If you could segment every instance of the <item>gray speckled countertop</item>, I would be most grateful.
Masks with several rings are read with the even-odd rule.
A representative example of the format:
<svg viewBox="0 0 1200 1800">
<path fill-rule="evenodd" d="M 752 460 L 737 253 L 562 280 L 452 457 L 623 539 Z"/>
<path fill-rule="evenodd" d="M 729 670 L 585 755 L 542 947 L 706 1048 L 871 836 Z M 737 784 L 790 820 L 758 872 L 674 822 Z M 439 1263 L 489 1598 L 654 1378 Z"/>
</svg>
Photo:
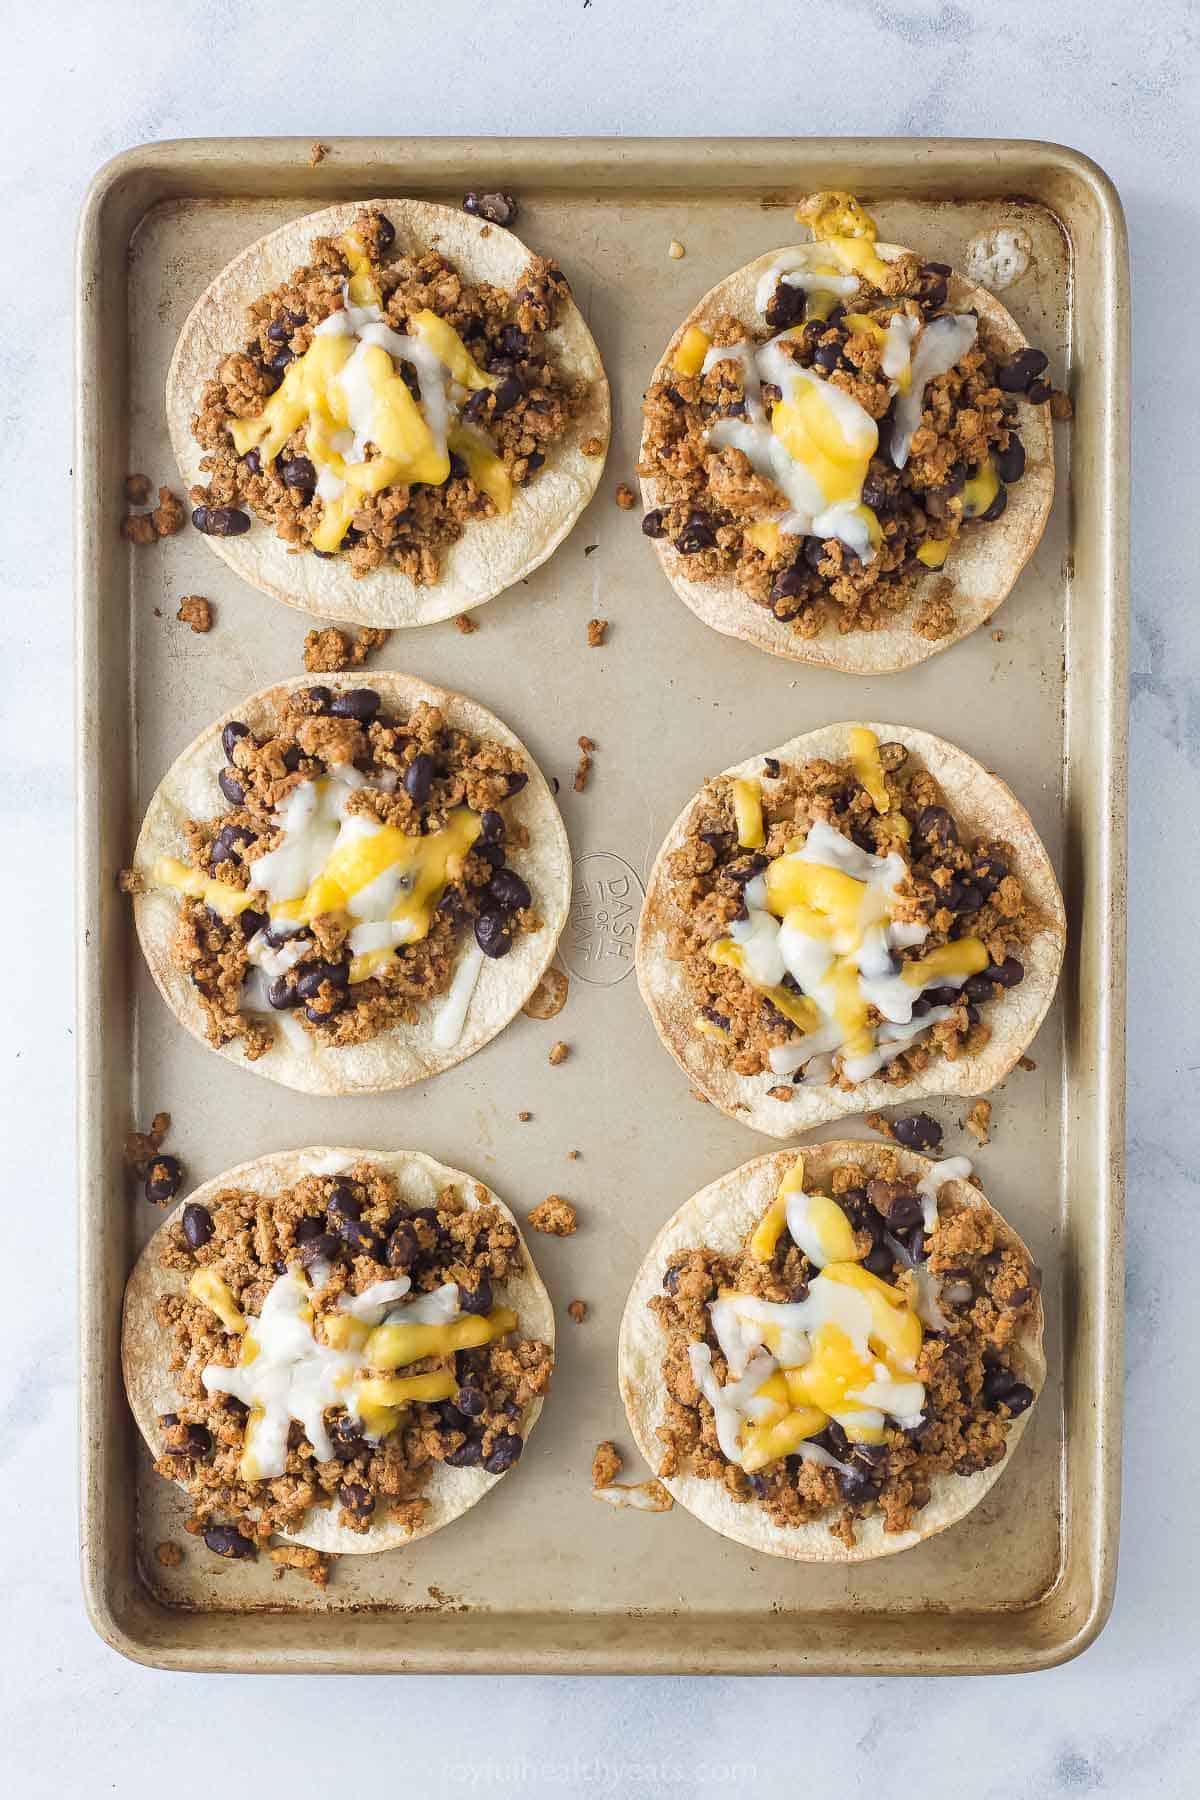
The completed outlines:
<svg viewBox="0 0 1200 1800">
<path fill-rule="evenodd" d="M 337 8 L 311 0 L 45 0 L 8 18 L 1 188 L 7 328 L 0 351 L 6 467 L 0 550 L 2 733 L 11 881 L 0 888 L 11 952 L 5 958 L 8 1243 L 46 1247 L 49 1278 L 6 1294 L 7 1369 L 0 1387 L 0 1537 L 6 1622 L 0 1726 L 15 1793 L 210 1796 L 243 1779 L 266 1796 L 380 1779 L 421 1794 L 822 1794 L 1187 1796 L 1200 1765 L 1199 1563 L 1193 1518 L 1200 1454 L 1183 1373 L 1194 1359 L 1195 1278 L 1187 1263 L 1198 1196 L 1189 1140 L 1200 1056 L 1187 951 L 1177 949 L 1179 919 L 1195 916 L 1200 729 L 1191 434 L 1200 406 L 1189 314 L 1200 280 L 1200 14 L 1190 0 L 1132 8 L 1112 0 L 1010 0 L 992 9 L 940 0 L 825 0 L 820 7 L 549 0 Z M 1023 136 L 1063 140 L 1093 155 L 1118 183 L 1129 216 L 1135 299 L 1128 1469 L 1121 1576 L 1113 1620 L 1091 1651 L 1061 1671 L 999 1683 L 740 1680 L 327 1680 L 166 1676 L 122 1663 L 91 1634 L 76 1577 L 72 1296 L 72 1157 L 69 1115 L 72 1055 L 69 480 L 71 231 L 85 183 L 102 160 L 140 140 L 191 135 L 472 132 L 489 133 L 870 133 Z"/>
</svg>

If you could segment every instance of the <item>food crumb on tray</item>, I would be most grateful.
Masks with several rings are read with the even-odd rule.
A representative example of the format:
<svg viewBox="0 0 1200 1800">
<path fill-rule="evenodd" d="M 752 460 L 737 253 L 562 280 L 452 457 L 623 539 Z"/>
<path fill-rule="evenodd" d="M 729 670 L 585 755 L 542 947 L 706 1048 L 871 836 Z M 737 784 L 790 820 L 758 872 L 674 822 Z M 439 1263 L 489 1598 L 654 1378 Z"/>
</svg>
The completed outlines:
<svg viewBox="0 0 1200 1800">
<path fill-rule="evenodd" d="M 671 239 L 668 249 L 668 254 L 671 259 L 676 260 L 683 258 L 685 254 L 685 246 L 677 239 Z"/>
<path fill-rule="evenodd" d="M 144 505 L 148 500 L 153 487 L 148 476 L 140 472 L 126 474 L 124 486 L 126 499 L 133 505 Z"/>
<path fill-rule="evenodd" d="M 965 1129 L 974 1137 L 981 1147 L 990 1143 L 990 1125 L 992 1109 L 991 1102 L 985 1099 L 980 1099 L 972 1106 L 965 1120 Z"/>
<path fill-rule="evenodd" d="M 479 630 L 479 623 L 465 612 L 455 616 L 455 626 L 461 635 L 471 635 Z"/>
<path fill-rule="evenodd" d="M 593 1488 L 601 1488 L 610 1485 L 623 1468 L 623 1459 L 612 1440 L 606 1440 L 598 1444 L 592 1460 L 591 1473 Z"/>
<path fill-rule="evenodd" d="M 580 447 L 582 455 L 593 458 L 603 456 L 605 449 L 604 440 L 598 436 L 591 436 L 583 441 Z"/>
<path fill-rule="evenodd" d="M 178 610 L 175 616 L 177 621 L 187 624 L 195 634 L 205 634 L 211 630 L 214 620 L 214 609 L 212 603 L 205 597 L 198 595 L 186 595 L 181 598 Z"/>
<path fill-rule="evenodd" d="M 548 1055 L 548 1061 L 553 1066 L 558 1066 L 565 1062 L 570 1054 L 568 1045 L 563 1040 L 557 1040 L 552 1047 Z"/>
<path fill-rule="evenodd" d="M 623 482 L 617 485 L 614 496 L 617 505 L 623 510 L 631 510 L 636 504 L 636 498 L 633 488 L 627 483 Z"/>
<path fill-rule="evenodd" d="M 592 765 L 592 754 L 597 747 L 594 741 L 584 734 L 578 738 L 578 746 L 581 753 L 574 777 L 574 791 L 582 793 L 586 789 L 589 775 Z"/>
<path fill-rule="evenodd" d="M 176 1542 L 172 1540 L 165 1540 L 156 1546 L 155 1555 L 159 1564 L 167 1568 L 175 1568 L 180 1566 L 184 1559 L 184 1552 L 182 1547 Z"/>
<path fill-rule="evenodd" d="M 541 1233 L 558 1237 L 566 1237 L 574 1234 L 577 1228 L 577 1209 L 560 1195 L 553 1193 L 527 1213 L 527 1220 L 532 1229 Z"/>
<path fill-rule="evenodd" d="M 282 1545 L 271 1549 L 270 1558 L 275 1567 L 275 1579 L 281 1579 L 289 1568 L 322 1589 L 328 1584 L 329 1558 L 317 1550 L 301 1545 Z"/>
<path fill-rule="evenodd" d="M 578 1297 L 570 1301 L 567 1308 L 568 1314 L 575 1323 L 580 1324 L 586 1319 L 588 1311 L 587 1303 Z"/>
<path fill-rule="evenodd" d="M 315 141 L 311 144 L 308 162 L 310 167 L 317 167 L 329 154 L 329 147 L 320 141 Z"/>
<path fill-rule="evenodd" d="M 594 618 L 588 621 L 587 630 L 587 640 L 589 647 L 601 647 L 604 643 L 610 621 L 602 618 Z"/>
<path fill-rule="evenodd" d="M 522 1110 L 518 1112 L 517 1117 L 520 1122 L 527 1122 L 531 1121 L 533 1116 L 531 1111 L 527 1110 Z"/>
<path fill-rule="evenodd" d="M 334 626 L 309 630 L 304 639 L 303 660 L 306 671 L 312 673 L 334 673 L 360 666 L 373 651 L 385 644 L 390 634 L 387 630 L 373 627 L 361 627 L 353 641 L 346 632 Z"/>
<path fill-rule="evenodd" d="M 942 1143 L 943 1133 L 941 1125 L 927 1113 L 917 1113 L 890 1120 L 876 1111 L 866 1115 L 866 1124 L 882 1136 L 903 1145 L 907 1149 L 921 1153 L 933 1152 Z"/>
<path fill-rule="evenodd" d="M 463 196 L 462 209 L 470 215 L 481 218 L 490 224 L 509 226 L 516 220 L 519 210 L 518 202 L 513 195 L 499 192 L 478 194 L 472 191 Z"/>
</svg>

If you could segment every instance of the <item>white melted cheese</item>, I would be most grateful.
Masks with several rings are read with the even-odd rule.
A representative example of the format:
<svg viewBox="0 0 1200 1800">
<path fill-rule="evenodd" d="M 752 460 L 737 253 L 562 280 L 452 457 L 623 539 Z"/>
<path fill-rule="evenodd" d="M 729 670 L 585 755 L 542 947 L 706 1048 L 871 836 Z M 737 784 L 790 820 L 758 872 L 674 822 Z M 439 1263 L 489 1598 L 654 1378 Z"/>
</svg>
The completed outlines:
<svg viewBox="0 0 1200 1800">
<path fill-rule="evenodd" d="M 978 331 L 978 322 L 974 315 L 944 315 L 933 320 L 924 328 L 912 357 L 910 386 L 908 392 L 897 395 L 894 405 L 894 422 L 891 441 L 891 458 L 896 468 L 902 469 L 906 466 L 913 436 L 921 421 L 926 385 L 934 378 L 949 371 L 973 347 Z"/>
<path fill-rule="evenodd" d="M 448 991 L 435 1018 L 432 1035 L 434 1046 L 440 1049 L 448 1049 L 458 1042 L 461 1036 L 467 1013 L 484 961 L 483 952 L 472 938 L 461 954 Z"/>
<path fill-rule="evenodd" d="M 970 1177 L 973 1171 L 973 1164 L 966 1156 L 958 1156 L 936 1163 L 918 1185 L 917 1190 L 923 1200 L 923 1223 L 925 1232 L 931 1232 L 936 1225 L 938 1213 L 938 1196 L 942 1185 L 951 1180 L 964 1180 Z"/>
<path fill-rule="evenodd" d="M 258 1317 L 249 1317 L 242 1345 L 252 1358 L 233 1367 L 214 1363 L 205 1367 L 200 1376 L 207 1393 L 232 1394 L 250 1409 L 241 1467 L 245 1480 L 274 1479 L 285 1472 L 289 1429 L 293 1419 L 300 1423 L 318 1461 L 329 1461 L 334 1449 L 324 1422 L 325 1410 L 340 1405 L 358 1420 L 355 1379 L 361 1368 L 361 1350 L 334 1349 L 314 1337 L 312 1300 L 319 1287 L 309 1285 L 299 1268 L 291 1268 L 273 1282 Z M 410 1279 L 404 1276 L 375 1282 L 359 1296 L 341 1296 L 338 1309 L 371 1328 L 383 1322 L 449 1323 L 460 1317 L 457 1289 L 452 1283 L 402 1305 L 410 1291 Z"/>
</svg>

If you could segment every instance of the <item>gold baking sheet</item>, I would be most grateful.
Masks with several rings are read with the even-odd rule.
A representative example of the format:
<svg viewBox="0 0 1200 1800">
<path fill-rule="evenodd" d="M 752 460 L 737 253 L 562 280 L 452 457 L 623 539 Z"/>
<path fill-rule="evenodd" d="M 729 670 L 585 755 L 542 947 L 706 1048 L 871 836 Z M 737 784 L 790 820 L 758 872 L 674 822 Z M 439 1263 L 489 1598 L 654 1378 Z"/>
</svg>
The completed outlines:
<svg viewBox="0 0 1200 1800">
<path fill-rule="evenodd" d="M 187 141 L 129 151 L 96 177 L 80 229 L 77 414 L 82 1571 L 95 1627 L 123 1653 L 160 1667 L 279 1670 L 990 1672 L 1045 1666 L 1078 1653 L 1107 1618 L 1115 1572 L 1119 1497 L 1128 363 L 1127 271 L 1121 206 L 1104 174 L 1072 151 L 1035 143 L 916 140 L 345 140 L 314 170 L 300 140 Z M 254 1079 L 187 1038 L 150 987 L 115 880 L 159 774 L 198 729 L 248 691 L 300 670 L 305 619 L 241 585 L 193 532 L 134 552 L 119 538 L 123 474 L 135 468 L 180 489 L 163 422 L 162 385 L 173 338 L 195 294 L 236 250 L 283 219 L 338 199 L 407 193 L 457 203 L 467 187 L 517 192 L 525 241 L 560 260 L 596 335 L 615 391 L 614 444 L 599 495 L 565 544 L 532 579 L 479 610 L 473 637 L 447 624 L 395 634 L 378 661 L 469 692 L 504 717 L 558 782 L 576 862 L 576 899 L 561 955 L 572 976 L 568 1008 L 551 1023 L 521 1017 L 484 1052 L 425 1087 L 379 1098 L 309 1100 Z M 696 1100 L 655 1036 L 629 971 L 640 884 L 666 827 L 705 774 L 810 727 L 849 716 L 900 720 L 945 734 L 1003 774 L 1029 806 L 1064 880 L 1072 937 L 1060 996 L 1033 1049 L 1036 1072 L 1016 1071 L 994 1097 L 994 1143 L 976 1158 L 988 1191 L 1045 1265 L 1050 1381 L 1017 1458 L 967 1522 L 905 1555 L 860 1568 L 789 1566 L 719 1539 L 682 1511 L 656 1516 L 599 1505 L 588 1492 L 591 1452 L 602 1436 L 630 1447 L 613 1374 L 617 1323 L 630 1278 L 659 1223 L 691 1192 L 770 1145 Z M 633 477 L 642 387 L 679 317 L 726 271 L 793 236 L 792 197 L 828 185 L 856 190 L 880 218 L 883 236 L 956 263 L 974 231 L 1019 222 L 1034 243 L 1033 271 L 1003 297 L 1075 398 L 1075 425 L 1058 432 L 1060 487 L 1047 535 L 994 625 L 912 672 L 866 680 L 787 664 L 705 629 L 672 593 L 614 486 Z M 519 1470 L 464 1521 L 409 1550 L 341 1561 L 325 1594 L 259 1566 L 224 1565 L 182 1535 L 183 1496 L 154 1477 L 123 1403 L 117 1348 L 121 1288 L 138 1246 L 158 1221 L 122 1169 L 123 1134 L 164 1107 L 192 1182 L 264 1150 L 319 1142 L 419 1148 L 486 1178 L 520 1214 L 553 1190 L 579 1204 L 578 1235 L 532 1243 L 558 1308 L 560 1355 L 552 1396 Z M 217 626 L 202 638 L 174 621 L 180 595 L 199 592 L 215 601 Z M 570 787 L 581 732 L 598 743 L 588 791 Z M 188 1546 L 180 1569 L 161 1568 L 153 1547 L 169 1535 Z M 958 1150 L 963 1103 L 933 1103 Z M 591 616 L 612 620 L 604 648 L 585 647 Z M 546 1052 L 561 1035 L 571 1059 L 551 1069 Z M 576 1295 L 590 1307 L 581 1327 L 565 1311 Z"/>
</svg>

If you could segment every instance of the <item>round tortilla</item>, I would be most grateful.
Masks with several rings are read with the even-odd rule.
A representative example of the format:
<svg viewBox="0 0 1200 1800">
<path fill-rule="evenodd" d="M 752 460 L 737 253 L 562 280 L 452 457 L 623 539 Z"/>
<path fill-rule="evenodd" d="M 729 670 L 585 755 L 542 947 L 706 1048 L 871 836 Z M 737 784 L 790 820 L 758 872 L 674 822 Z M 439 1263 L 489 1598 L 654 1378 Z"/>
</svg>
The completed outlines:
<svg viewBox="0 0 1200 1800">
<path fill-rule="evenodd" d="M 222 1191 L 235 1188 L 269 1196 L 289 1187 L 305 1175 L 338 1173 L 365 1159 L 395 1177 L 403 1200 L 415 1206 L 432 1204 L 441 1188 L 454 1183 L 469 1210 L 488 1204 L 496 1206 L 518 1232 L 525 1262 L 521 1271 L 504 1281 L 501 1298 L 518 1313 L 521 1337 L 545 1341 L 553 1352 L 555 1340 L 554 1310 L 513 1214 L 498 1196 L 477 1179 L 417 1151 L 373 1151 L 318 1147 L 264 1155 L 213 1178 L 180 1202 L 144 1247 L 126 1285 L 122 1324 L 122 1364 L 128 1401 L 141 1432 L 155 1459 L 163 1452 L 159 1416 L 176 1409 L 180 1400 L 170 1368 L 171 1332 L 160 1327 L 154 1313 L 160 1300 L 187 1287 L 183 1274 L 158 1266 L 160 1232 L 180 1218 L 185 1204 L 211 1205 Z M 337 1524 L 337 1506 L 312 1508 L 298 1531 L 282 1534 L 283 1540 L 338 1554 L 361 1554 L 393 1549 L 432 1534 L 463 1514 L 505 1477 L 477 1468 L 460 1468 L 436 1462 L 420 1495 L 427 1501 L 422 1523 L 411 1532 L 387 1514 L 364 1535 Z M 526 1412 L 523 1435 L 528 1438 L 544 1404 L 538 1396 Z"/>
<path fill-rule="evenodd" d="M 1066 938 L 1065 910 L 1051 862 L 1030 817 L 1007 785 L 966 753 L 944 740 L 911 727 L 874 723 L 867 726 L 881 742 L 901 742 L 918 765 L 938 780 L 965 838 L 980 837 L 1003 840 L 1011 849 L 1010 865 L 1045 924 L 1022 951 L 1025 979 L 987 1007 L 993 1036 L 980 1052 L 951 1060 L 934 1056 L 927 1069 L 900 1086 L 878 1075 L 846 1091 L 826 1083 L 799 1084 L 788 1101 L 773 1100 L 766 1091 L 778 1078 L 740 1075 L 724 1064 L 711 1040 L 692 1029 L 696 1011 L 679 965 L 667 956 L 668 931 L 680 916 L 669 898 L 666 862 L 685 840 L 687 824 L 699 799 L 691 800 L 670 829 L 652 868 L 637 935 L 636 964 L 641 991 L 661 1038 L 687 1076 L 721 1111 L 775 1138 L 790 1138 L 831 1120 L 932 1095 L 980 1095 L 995 1087 L 1009 1072 L 1033 1038 L 1048 1009 L 1057 985 Z M 765 755 L 793 765 L 820 758 L 845 759 L 849 722 L 810 731 L 722 772 L 729 777 L 759 776 Z"/>
<path fill-rule="evenodd" d="M 438 583 L 420 588 L 398 569 L 382 569 L 356 579 L 345 557 L 323 560 L 310 551 L 296 552 L 253 514 L 250 532 L 231 538 L 205 537 L 205 541 L 244 581 L 285 603 L 317 616 L 387 628 L 429 624 L 472 609 L 519 582 L 541 564 L 565 538 L 599 486 L 605 455 L 584 456 L 582 443 L 598 438 L 607 450 L 611 424 L 609 387 L 594 339 L 573 300 L 567 300 L 546 341 L 566 378 L 589 385 L 585 403 L 533 482 L 515 489 L 509 514 L 472 523 L 444 554 Z M 384 199 L 334 205 L 290 222 L 249 246 L 210 283 L 188 314 L 172 358 L 166 385 L 166 412 L 173 447 L 185 486 L 204 484 L 203 451 L 191 432 L 202 389 L 223 357 L 243 344 L 246 307 L 308 263 L 313 238 L 341 235 L 364 207 L 380 209 L 395 226 L 398 246 L 441 251 L 468 282 L 486 282 L 512 290 L 528 265 L 532 253 L 513 233 L 494 225 L 482 236 L 481 222 L 455 209 L 417 200 Z"/>
<path fill-rule="evenodd" d="M 135 849 L 133 867 L 147 885 L 134 899 L 135 926 L 151 973 L 168 1006 L 193 1035 L 222 1056 L 262 1076 L 299 1091 L 324 1095 L 379 1092 L 406 1087 L 462 1062 L 494 1037 L 522 1008 L 550 964 L 567 918 L 571 892 L 571 857 L 566 832 L 553 795 L 527 749 L 508 727 L 475 701 L 398 672 L 371 672 L 370 687 L 380 694 L 384 710 L 412 710 L 422 699 L 441 709 L 450 725 L 501 742 L 522 754 L 530 774 L 526 787 L 505 804 L 506 819 L 529 830 L 529 848 L 512 851 L 511 865 L 527 880 L 542 929 L 515 936 L 508 957 L 484 959 L 458 1042 L 447 1050 L 434 1045 L 433 1028 L 444 995 L 422 1004 L 415 1023 L 398 1024 L 368 1040 L 336 1049 L 308 1038 L 302 1047 L 277 1027 L 273 1048 L 249 1062 L 238 1038 L 218 1048 L 204 1036 L 205 1014 L 188 974 L 175 963 L 172 946 L 183 897 L 152 885 L 157 858 L 183 855 L 185 821 L 212 818 L 228 808 L 216 779 L 226 760 L 220 741 L 224 723 L 237 718 L 259 733 L 270 729 L 287 694 L 314 685 L 312 676 L 291 679 L 248 697 L 204 730 L 170 767 L 151 799 Z M 365 685 L 362 671 L 321 675 L 320 683 L 336 691 Z"/>
<path fill-rule="evenodd" d="M 702 581 L 688 577 L 689 561 L 666 539 L 651 540 L 671 585 L 696 615 L 713 628 L 781 657 L 852 673 L 886 673 L 908 668 L 949 647 L 987 621 L 1006 597 L 1042 535 L 1052 503 L 1055 479 L 1051 420 L 1046 407 L 1026 407 L 1019 430 L 1027 459 L 1024 477 L 1010 487 L 1007 507 L 1000 519 L 957 539 L 944 568 L 921 575 L 904 614 L 887 616 L 880 629 L 840 632 L 832 619 L 815 638 L 806 638 L 753 600 L 730 579 Z M 786 250 L 776 249 L 755 260 L 711 289 L 678 328 L 652 375 L 652 384 L 668 375 L 682 337 L 693 325 L 709 331 L 723 313 L 757 323 L 754 295 L 759 279 Z M 949 280 L 948 306 L 957 311 L 973 310 L 979 315 L 981 335 L 993 350 L 1007 357 L 1028 344 L 1016 321 L 992 294 L 955 273 Z M 954 608 L 955 624 L 948 636 L 932 640 L 917 635 L 911 623 L 923 601 L 944 596 Z M 643 477 L 641 485 L 646 511 L 661 504 L 655 479 Z M 877 244 L 875 248 L 885 262 L 906 253 L 901 246 Z M 643 433 L 639 462 L 648 461 L 648 427 Z"/>
<path fill-rule="evenodd" d="M 668 1260 L 679 1250 L 704 1245 L 724 1253 L 735 1253 L 772 1201 L 796 1153 L 780 1151 L 758 1157 L 717 1180 L 687 1201 L 661 1229 L 636 1277 L 623 1314 L 618 1347 L 618 1382 L 633 1434 L 651 1469 L 659 1466 L 664 1446 L 655 1434 L 667 1411 L 661 1368 L 666 1336 L 647 1302 L 660 1291 Z M 686 1473 L 660 1478 L 675 1500 L 723 1536 L 761 1552 L 805 1562 L 857 1563 L 905 1550 L 960 1520 L 979 1503 L 1006 1467 L 1031 1415 L 1032 1407 L 1010 1423 L 1003 1460 L 973 1475 L 935 1474 L 930 1499 L 911 1531 L 888 1534 L 881 1511 L 855 1521 L 856 1543 L 851 1548 L 830 1533 L 825 1517 L 794 1527 L 779 1527 L 754 1500 L 738 1503 L 721 1482 Z M 869 1179 L 886 1156 L 897 1159 L 902 1177 L 917 1182 L 935 1166 L 926 1158 L 901 1148 L 854 1141 L 834 1141 L 804 1147 L 805 1182 L 818 1192 L 837 1164 L 856 1163 Z M 1038 1397 L 1046 1376 L 1043 1305 L 1039 1295 L 1029 1321 L 1014 1342 L 1013 1366 Z M 1030 1254 L 1020 1238 L 972 1183 L 952 1179 L 941 1186 L 940 1195 L 990 1215 L 998 1244 Z"/>
</svg>

